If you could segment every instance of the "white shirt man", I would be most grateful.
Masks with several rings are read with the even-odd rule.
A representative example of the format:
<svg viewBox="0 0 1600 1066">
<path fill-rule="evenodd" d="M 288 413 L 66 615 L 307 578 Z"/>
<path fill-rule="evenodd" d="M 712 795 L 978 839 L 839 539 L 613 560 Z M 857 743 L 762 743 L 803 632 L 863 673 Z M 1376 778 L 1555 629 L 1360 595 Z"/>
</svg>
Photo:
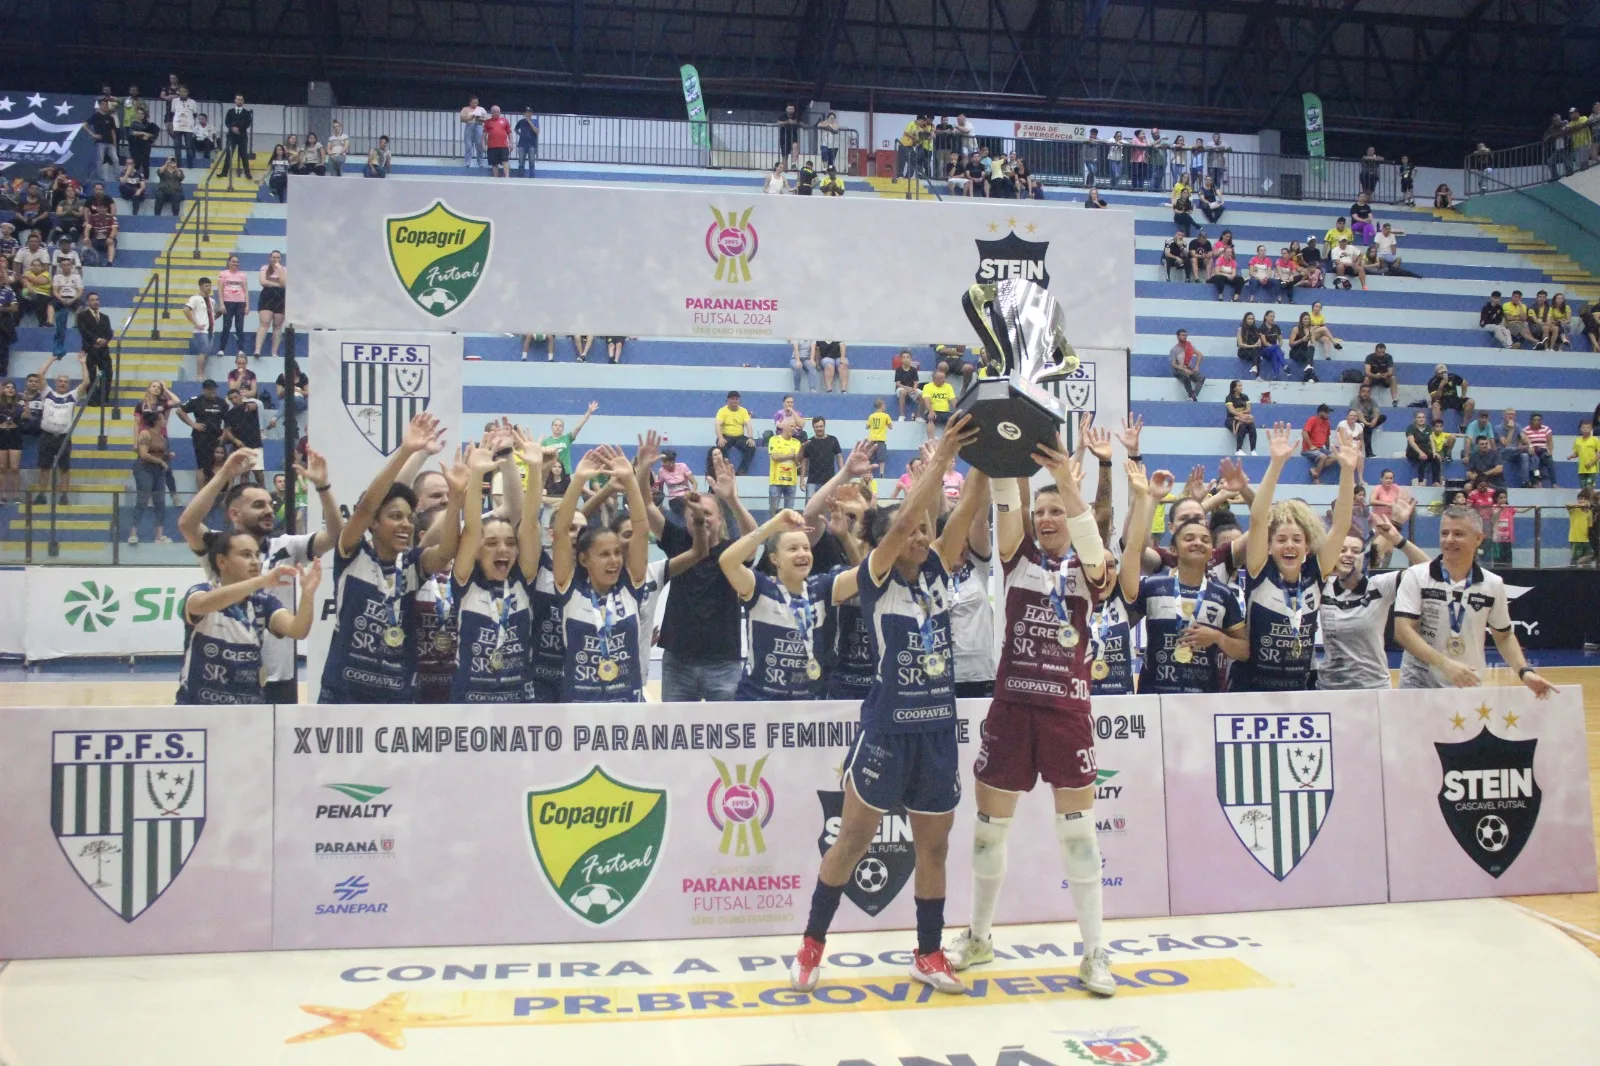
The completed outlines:
<svg viewBox="0 0 1600 1066">
<path fill-rule="evenodd" d="M 1394 604 L 1396 641 L 1404 648 L 1400 678 L 1400 688 L 1474 687 L 1481 684 L 1486 665 L 1484 640 L 1487 631 L 1503 658 L 1529 689 L 1546 699 L 1554 687 L 1529 667 L 1511 625 L 1504 580 L 1499 576 L 1476 565 L 1475 554 L 1483 539 L 1482 521 L 1475 509 L 1451 505 L 1440 518 L 1440 557 L 1411 567 L 1403 573 Z"/>
<path fill-rule="evenodd" d="M 182 309 L 191 326 L 191 353 L 197 358 L 197 375 L 203 380 L 206 376 L 205 361 L 214 349 L 215 322 L 221 317 L 222 309 L 213 291 L 210 279 L 203 278 L 198 282 L 199 292 L 189 298 Z"/>
<path fill-rule="evenodd" d="M 170 102 L 172 121 L 172 130 L 176 133 L 192 133 L 195 129 L 195 118 L 196 112 L 195 101 L 187 96 L 186 92 L 182 92 Z"/>
</svg>

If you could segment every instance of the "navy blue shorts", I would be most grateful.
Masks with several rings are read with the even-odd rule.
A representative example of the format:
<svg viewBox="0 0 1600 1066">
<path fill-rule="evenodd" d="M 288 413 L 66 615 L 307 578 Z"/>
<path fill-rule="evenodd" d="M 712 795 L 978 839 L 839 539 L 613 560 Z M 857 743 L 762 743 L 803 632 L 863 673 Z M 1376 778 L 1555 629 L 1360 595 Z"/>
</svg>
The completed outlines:
<svg viewBox="0 0 1600 1066">
<path fill-rule="evenodd" d="M 941 814 L 953 811 L 959 802 L 961 794 L 958 744 L 954 728 L 923 732 L 860 732 L 846 755 L 844 768 L 861 800 L 875 809 L 885 811 L 901 805 L 910 813 Z"/>
</svg>

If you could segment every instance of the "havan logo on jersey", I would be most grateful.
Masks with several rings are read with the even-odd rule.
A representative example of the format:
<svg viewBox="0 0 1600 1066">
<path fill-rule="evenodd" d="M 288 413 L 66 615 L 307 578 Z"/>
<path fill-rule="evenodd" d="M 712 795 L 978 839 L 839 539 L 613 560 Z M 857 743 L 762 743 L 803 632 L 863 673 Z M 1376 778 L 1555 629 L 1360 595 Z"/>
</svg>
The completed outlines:
<svg viewBox="0 0 1600 1066">
<path fill-rule="evenodd" d="M 869 916 L 875 916 L 888 906 L 908 882 L 915 867 L 915 853 L 909 816 L 903 807 L 897 806 L 882 814 L 878 831 L 844 887 L 844 895 Z M 820 853 L 825 855 L 837 838 L 842 821 L 844 792 L 819 790 L 817 794 L 823 811 L 824 823 L 818 842 Z"/>
<path fill-rule="evenodd" d="M 1497 879 L 1515 862 L 1537 823 L 1542 794 L 1533 772 L 1537 740 L 1510 741 L 1491 734 L 1486 726 L 1469 741 L 1435 744 L 1444 774 L 1438 798 L 1443 819 L 1463 851 L 1486 872 Z"/>
<path fill-rule="evenodd" d="M 1324 713 L 1288 715 L 1214 715 L 1218 801 L 1237 838 L 1260 865 L 1280 881 L 1287 877 L 1310 849 L 1328 815 L 1334 791 L 1331 715 Z"/>
<path fill-rule="evenodd" d="M 95 730 L 54 732 L 52 741 L 51 828 L 73 870 L 102 903 L 130 924 L 153 905 L 178 876 L 196 846 L 206 820 L 206 730 L 199 729 L 135 731 Z"/>
<path fill-rule="evenodd" d="M 595 765 L 582 779 L 550 790 L 529 790 L 525 795 L 526 817 L 535 858 L 551 890 L 574 914 L 594 925 L 603 925 L 620 915 L 646 889 L 658 864 L 667 824 L 667 795 L 665 790 L 644 788 L 620 782 Z"/>
<path fill-rule="evenodd" d="M 1045 258 L 1050 243 L 1026 240 L 1011 232 L 999 240 L 975 240 L 979 259 L 974 279 L 980 283 L 990 283 L 1013 279 L 1031 281 L 1046 289 L 1050 280 Z"/>
</svg>

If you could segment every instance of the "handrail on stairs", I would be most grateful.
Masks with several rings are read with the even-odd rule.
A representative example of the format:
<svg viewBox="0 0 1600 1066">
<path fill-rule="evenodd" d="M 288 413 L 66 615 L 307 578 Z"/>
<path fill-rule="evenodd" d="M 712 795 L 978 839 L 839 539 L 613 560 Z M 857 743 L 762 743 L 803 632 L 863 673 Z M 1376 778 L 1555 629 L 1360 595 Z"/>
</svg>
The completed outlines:
<svg viewBox="0 0 1600 1066">
<path fill-rule="evenodd" d="M 209 243 L 209 205 L 212 194 L 208 186 L 210 179 L 219 174 L 224 157 L 223 153 L 217 153 L 203 178 L 197 183 L 194 195 L 190 202 L 190 209 L 180 220 L 165 253 L 164 274 L 164 294 L 162 318 L 170 318 L 172 298 L 170 282 L 173 255 L 187 229 L 192 235 L 194 243 L 192 257 L 199 260 L 202 256 L 201 243 Z"/>
</svg>

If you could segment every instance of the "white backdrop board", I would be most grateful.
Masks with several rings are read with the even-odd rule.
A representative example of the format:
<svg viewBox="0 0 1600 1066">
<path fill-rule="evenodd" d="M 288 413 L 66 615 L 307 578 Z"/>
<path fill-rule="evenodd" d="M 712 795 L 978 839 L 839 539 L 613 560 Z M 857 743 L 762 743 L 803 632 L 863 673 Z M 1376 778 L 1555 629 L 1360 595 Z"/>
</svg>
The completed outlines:
<svg viewBox="0 0 1600 1066">
<path fill-rule="evenodd" d="M 29 660 L 77 656 L 179 655 L 183 648 L 183 623 L 176 606 L 188 589 L 204 581 L 198 566 L 180 567 L 37 566 L 14 572 L 23 579 L 24 595 L 12 601 L 18 625 L 27 620 L 21 634 L 22 650 Z"/>
<path fill-rule="evenodd" d="M 829 198 L 488 181 L 327 182 L 293 178 L 290 244 L 322 249 L 298 269 L 288 312 L 299 327 L 330 329 L 391 328 L 713 338 L 833 338 L 863 344 L 969 340 L 972 332 L 959 301 L 972 281 L 1023 275 L 1047 284 L 1066 312 L 1068 339 L 1077 347 L 1127 349 L 1133 343 L 1133 214 L 1122 210 L 1077 211 L 1007 200 L 899 201 L 865 197 Z M 907 323 L 914 323 L 923 335 L 907 338 Z"/>
<path fill-rule="evenodd" d="M 308 407 L 309 447 L 328 458 L 334 495 L 346 514 L 399 445 L 410 417 L 425 410 L 439 418 L 447 431 L 445 456 L 462 441 L 462 337 L 446 333 L 343 331 L 313 331 L 310 336 L 308 377 L 328 385 L 312 390 Z M 305 642 L 307 699 L 316 700 L 333 626 L 334 589 L 331 554 L 325 558 L 321 600 L 310 637 Z M 323 529 L 320 502 L 315 492 L 309 492 L 308 531 Z"/>
</svg>

